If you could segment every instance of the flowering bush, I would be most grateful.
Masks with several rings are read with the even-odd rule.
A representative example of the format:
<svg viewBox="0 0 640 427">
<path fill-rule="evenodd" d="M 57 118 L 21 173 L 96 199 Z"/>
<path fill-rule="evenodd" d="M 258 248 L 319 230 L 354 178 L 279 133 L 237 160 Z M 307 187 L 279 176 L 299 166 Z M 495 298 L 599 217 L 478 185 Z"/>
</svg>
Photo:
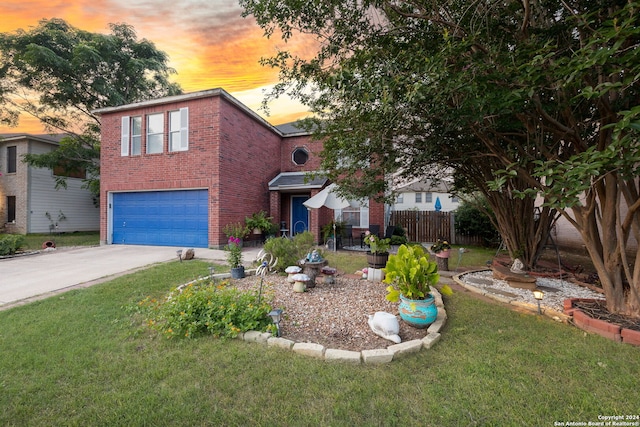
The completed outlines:
<svg viewBox="0 0 640 427">
<path fill-rule="evenodd" d="M 254 330 L 276 333 L 276 328 L 268 314 L 272 308 L 267 300 L 271 298 L 264 294 L 259 302 L 257 292 L 242 292 L 234 288 L 227 287 L 228 282 L 202 282 L 189 284 L 180 288 L 176 288 L 169 292 L 165 297 L 158 300 L 149 297 L 139 302 L 136 310 L 144 315 L 146 324 L 155 329 L 168 338 L 181 337 L 193 338 L 199 335 L 210 334 L 216 337 L 227 338 L 235 338 L 239 333 Z"/>
<path fill-rule="evenodd" d="M 437 253 L 442 252 L 442 251 L 451 249 L 450 245 L 446 240 L 438 239 L 436 243 L 433 244 L 430 248 L 432 252 Z"/>
<path fill-rule="evenodd" d="M 229 264 L 231 268 L 236 268 L 242 266 L 242 250 L 241 246 L 242 242 L 240 238 L 236 237 L 229 237 L 228 242 L 228 252 L 227 259 Z"/>
<path fill-rule="evenodd" d="M 390 239 L 380 239 L 377 235 L 372 234 L 368 231 L 366 231 L 364 239 L 364 243 L 370 247 L 370 251 L 375 254 L 376 253 L 385 253 L 389 251 L 390 245 Z"/>
</svg>

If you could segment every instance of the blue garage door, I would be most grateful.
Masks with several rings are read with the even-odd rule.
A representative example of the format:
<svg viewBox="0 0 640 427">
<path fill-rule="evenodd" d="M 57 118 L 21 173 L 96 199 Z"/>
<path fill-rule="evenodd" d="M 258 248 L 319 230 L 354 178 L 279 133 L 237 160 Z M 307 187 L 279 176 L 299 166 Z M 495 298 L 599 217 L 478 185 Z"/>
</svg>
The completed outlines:
<svg viewBox="0 0 640 427">
<path fill-rule="evenodd" d="M 208 195 L 207 190 L 179 190 L 173 191 L 139 192 L 133 193 L 113 193 L 113 230 L 112 243 L 117 244 L 171 246 L 208 247 Z"/>
</svg>

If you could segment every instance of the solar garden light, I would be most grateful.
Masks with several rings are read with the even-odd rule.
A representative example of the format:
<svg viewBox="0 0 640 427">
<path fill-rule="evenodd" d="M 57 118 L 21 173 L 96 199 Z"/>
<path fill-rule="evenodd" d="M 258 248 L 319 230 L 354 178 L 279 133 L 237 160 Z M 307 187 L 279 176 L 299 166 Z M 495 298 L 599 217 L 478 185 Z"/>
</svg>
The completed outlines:
<svg viewBox="0 0 640 427">
<path fill-rule="evenodd" d="M 212 266 L 210 266 L 208 267 L 210 280 L 213 281 L 214 271 L 214 267 Z"/>
<path fill-rule="evenodd" d="M 176 253 L 181 263 L 182 259 L 182 250 L 180 249 L 176 251 Z"/>
<path fill-rule="evenodd" d="M 538 310 L 538 314 L 541 314 L 541 311 L 540 302 L 543 298 L 544 297 L 544 293 L 541 289 L 537 288 L 532 291 L 533 293 L 534 298 L 537 300 Z"/>
<path fill-rule="evenodd" d="M 268 315 L 272 318 L 273 322 L 276 326 L 277 330 L 277 332 L 276 336 L 279 337 L 281 336 L 280 325 L 280 323 L 283 311 L 282 309 L 273 309 L 275 310 L 270 311 Z"/>
</svg>

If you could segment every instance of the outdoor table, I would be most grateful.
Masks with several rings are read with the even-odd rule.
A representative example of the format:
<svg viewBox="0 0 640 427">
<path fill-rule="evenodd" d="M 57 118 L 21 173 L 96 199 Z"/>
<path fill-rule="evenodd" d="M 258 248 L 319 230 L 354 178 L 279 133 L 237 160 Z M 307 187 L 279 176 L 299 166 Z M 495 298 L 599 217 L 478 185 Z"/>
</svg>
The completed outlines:
<svg viewBox="0 0 640 427">
<path fill-rule="evenodd" d="M 312 288 L 315 287 L 316 283 L 315 281 L 317 276 L 320 272 L 322 268 L 329 264 L 325 258 L 324 260 L 317 262 L 312 262 L 305 260 L 301 260 L 299 264 L 303 269 L 304 274 L 306 274 L 310 279 L 307 285 L 308 288 Z"/>
</svg>

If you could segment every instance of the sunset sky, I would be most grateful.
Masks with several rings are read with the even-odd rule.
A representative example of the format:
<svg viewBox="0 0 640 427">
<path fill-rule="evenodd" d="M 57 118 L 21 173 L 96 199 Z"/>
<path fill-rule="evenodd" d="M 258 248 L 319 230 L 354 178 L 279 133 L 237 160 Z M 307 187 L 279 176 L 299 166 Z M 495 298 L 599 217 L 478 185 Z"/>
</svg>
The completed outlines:
<svg viewBox="0 0 640 427">
<path fill-rule="evenodd" d="M 278 38 L 267 39 L 252 18 L 241 18 L 242 9 L 236 0 L 153 0 L 5 0 L 0 3 L 0 32 L 11 32 L 36 26 L 41 19 L 60 18 L 80 29 L 96 32 L 109 33 L 109 23 L 125 23 L 133 26 L 139 39 L 147 39 L 155 43 L 156 47 L 169 55 L 169 65 L 178 72 L 171 78 L 180 84 L 185 93 L 221 87 L 273 124 L 285 123 L 305 116 L 305 108 L 295 102 L 283 99 L 271 103 L 269 117 L 259 108 L 264 95 L 264 91 L 277 81 L 277 70 L 262 67 L 258 62 L 261 57 L 274 55 L 278 48 L 302 52 L 313 50 L 313 45 L 286 45 Z M 24 117 L 17 128 L 0 127 L 0 133 L 13 132 L 42 133 L 42 129 L 37 123 Z"/>
</svg>

